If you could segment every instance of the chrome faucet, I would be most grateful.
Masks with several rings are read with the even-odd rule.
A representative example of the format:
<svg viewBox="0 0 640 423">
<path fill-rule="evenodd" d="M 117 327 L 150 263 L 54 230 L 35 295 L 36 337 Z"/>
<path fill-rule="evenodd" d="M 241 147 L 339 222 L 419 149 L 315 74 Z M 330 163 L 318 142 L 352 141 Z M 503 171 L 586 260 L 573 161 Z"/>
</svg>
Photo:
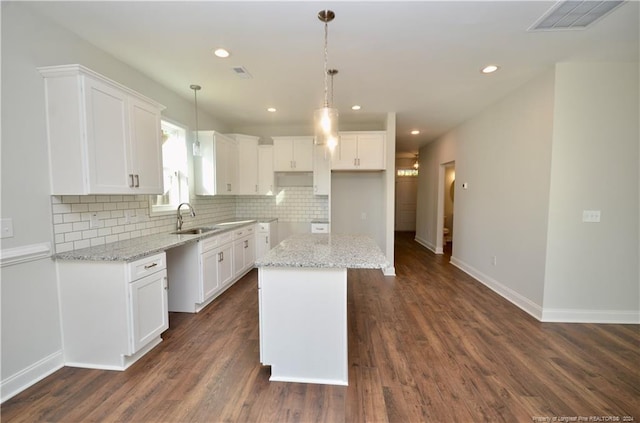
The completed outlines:
<svg viewBox="0 0 640 423">
<path fill-rule="evenodd" d="M 178 206 L 177 211 L 177 230 L 182 230 L 183 220 L 182 216 L 180 212 L 181 207 L 186 205 L 189 208 L 191 217 L 195 217 L 196 215 L 194 208 L 188 203 L 182 203 Z"/>
</svg>

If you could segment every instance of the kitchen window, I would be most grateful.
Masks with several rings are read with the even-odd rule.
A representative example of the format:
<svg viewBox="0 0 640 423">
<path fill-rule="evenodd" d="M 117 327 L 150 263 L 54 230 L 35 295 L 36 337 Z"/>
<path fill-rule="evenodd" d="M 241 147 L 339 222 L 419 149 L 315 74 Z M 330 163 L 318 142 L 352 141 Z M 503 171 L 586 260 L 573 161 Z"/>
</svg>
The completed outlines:
<svg viewBox="0 0 640 423">
<path fill-rule="evenodd" d="M 174 213 L 180 203 L 189 201 L 188 171 L 187 158 L 186 133 L 186 128 L 178 124 L 163 120 L 161 121 L 162 141 L 163 175 L 164 191 L 162 195 L 152 195 L 149 200 L 150 204 L 150 215 L 155 216 Z"/>
<path fill-rule="evenodd" d="M 397 172 L 397 176 L 403 177 L 406 176 L 414 177 L 418 176 L 418 169 L 398 169 Z"/>
</svg>

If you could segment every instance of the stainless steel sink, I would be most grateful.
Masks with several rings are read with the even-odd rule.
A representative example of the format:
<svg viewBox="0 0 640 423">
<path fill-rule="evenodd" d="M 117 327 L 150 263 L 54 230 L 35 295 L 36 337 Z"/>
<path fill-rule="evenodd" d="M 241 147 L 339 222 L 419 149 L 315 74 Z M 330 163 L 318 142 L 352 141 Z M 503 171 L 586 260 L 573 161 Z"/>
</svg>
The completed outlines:
<svg viewBox="0 0 640 423">
<path fill-rule="evenodd" d="M 201 234 L 209 232 L 216 231 L 220 230 L 221 229 L 210 227 L 200 227 L 198 228 L 186 229 L 178 231 L 172 232 L 172 234 L 187 235 L 194 235 Z"/>
</svg>

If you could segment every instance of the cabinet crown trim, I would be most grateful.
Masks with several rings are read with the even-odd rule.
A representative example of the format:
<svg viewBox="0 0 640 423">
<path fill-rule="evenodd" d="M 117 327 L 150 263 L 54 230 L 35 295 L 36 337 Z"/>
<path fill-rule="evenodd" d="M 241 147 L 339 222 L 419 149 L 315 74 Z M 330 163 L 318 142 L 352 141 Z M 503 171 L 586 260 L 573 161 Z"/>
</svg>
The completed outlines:
<svg viewBox="0 0 640 423">
<path fill-rule="evenodd" d="M 37 69 L 43 77 L 48 78 L 87 75 L 114 86 L 123 91 L 129 94 L 139 98 L 151 104 L 161 110 L 167 109 L 165 106 L 146 96 L 98 73 L 80 64 L 70 64 L 64 65 L 38 67 Z"/>
</svg>

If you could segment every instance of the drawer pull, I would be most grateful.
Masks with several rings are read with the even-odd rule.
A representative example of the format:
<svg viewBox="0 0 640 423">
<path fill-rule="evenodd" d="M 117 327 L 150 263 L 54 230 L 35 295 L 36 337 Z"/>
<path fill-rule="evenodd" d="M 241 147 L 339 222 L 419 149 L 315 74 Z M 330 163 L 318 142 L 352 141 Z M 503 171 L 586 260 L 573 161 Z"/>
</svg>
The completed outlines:
<svg viewBox="0 0 640 423">
<path fill-rule="evenodd" d="M 157 266 L 157 262 L 156 264 L 155 262 L 149 265 L 145 265 L 144 268 L 146 270 L 147 270 L 156 266 Z"/>
</svg>

